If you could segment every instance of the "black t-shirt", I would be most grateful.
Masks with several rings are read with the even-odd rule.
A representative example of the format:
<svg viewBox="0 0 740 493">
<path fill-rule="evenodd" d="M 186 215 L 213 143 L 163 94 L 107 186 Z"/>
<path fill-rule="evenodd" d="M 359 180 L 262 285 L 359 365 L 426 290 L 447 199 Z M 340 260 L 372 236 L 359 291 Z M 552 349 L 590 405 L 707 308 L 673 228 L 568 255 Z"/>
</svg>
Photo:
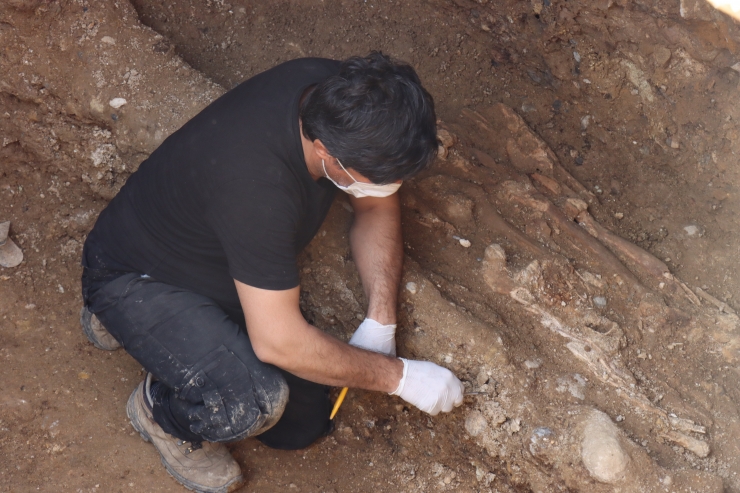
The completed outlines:
<svg viewBox="0 0 740 493">
<path fill-rule="evenodd" d="M 296 256 L 316 234 L 328 211 L 337 190 L 327 179 L 313 180 L 304 161 L 298 119 L 300 97 L 305 89 L 338 72 L 339 62 L 325 59 L 307 58 L 287 62 L 247 80 L 215 101 L 163 142 L 128 180 L 122 189 L 101 214 L 87 239 L 82 264 L 89 268 L 140 272 L 161 281 L 206 295 L 228 308 L 238 308 L 239 303 L 233 279 L 258 288 L 276 290 L 293 288 L 299 284 Z"/>
</svg>

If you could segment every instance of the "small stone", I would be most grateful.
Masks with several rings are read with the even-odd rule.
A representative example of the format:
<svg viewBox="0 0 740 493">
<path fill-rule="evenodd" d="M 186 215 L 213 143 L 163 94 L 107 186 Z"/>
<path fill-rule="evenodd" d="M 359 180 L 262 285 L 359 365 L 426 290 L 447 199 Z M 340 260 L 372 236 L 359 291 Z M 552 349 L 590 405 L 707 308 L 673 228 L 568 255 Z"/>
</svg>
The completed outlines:
<svg viewBox="0 0 740 493">
<path fill-rule="evenodd" d="M 524 363 L 525 367 L 530 370 L 539 368 L 541 365 L 541 361 L 539 360 L 526 360 Z"/>
<path fill-rule="evenodd" d="M 619 415 L 614 419 L 618 422 L 621 422 L 625 420 L 624 416 L 620 415 Z"/>
<path fill-rule="evenodd" d="M 101 38 L 101 42 L 111 45 L 115 45 L 116 44 L 115 39 L 109 36 L 105 36 Z"/>
<path fill-rule="evenodd" d="M 490 377 L 485 369 L 481 369 L 478 373 L 476 377 L 476 383 L 477 383 L 479 387 L 484 385 L 488 383 L 490 379 Z"/>
<path fill-rule="evenodd" d="M 689 236 L 693 236 L 699 233 L 699 229 L 697 226 L 693 225 L 688 225 L 683 228 L 687 235 Z"/>
<path fill-rule="evenodd" d="M 607 301 L 605 297 L 599 296 L 595 296 L 597 297 L 593 297 L 593 301 L 596 306 L 601 307 L 606 307 L 607 303 Z"/>
<path fill-rule="evenodd" d="M 666 144 L 668 145 L 673 149 L 678 149 L 680 146 L 679 141 L 674 137 L 670 137 L 666 139 Z"/>
<path fill-rule="evenodd" d="M 615 212 L 614 217 L 619 220 L 620 220 L 624 218 L 624 214 L 620 212 L 616 213 Z"/>
<path fill-rule="evenodd" d="M 463 248 L 468 248 L 471 246 L 471 242 L 469 240 L 462 238 L 458 240 L 461 246 L 465 247 Z"/>
<path fill-rule="evenodd" d="M 555 439 L 554 432 L 550 429 L 546 427 L 538 427 L 533 432 L 530 438 L 529 449 L 533 456 L 538 457 L 546 454 L 554 445 Z"/>
<path fill-rule="evenodd" d="M 440 128 L 437 132 L 437 139 L 442 146 L 447 149 L 453 146 L 455 141 L 454 137 L 450 133 L 450 132 L 445 129 Z"/>
<path fill-rule="evenodd" d="M 114 98 L 109 101 L 109 105 L 114 109 L 118 109 L 127 103 L 126 99 L 122 98 Z"/>
<path fill-rule="evenodd" d="M 588 127 L 590 122 L 591 116 L 589 115 L 585 115 L 587 116 L 582 117 L 580 121 L 582 130 L 586 130 Z"/>
<path fill-rule="evenodd" d="M 464 424 L 465 428 L 469 435 L 476 437 L 480 435 L 485 432 L 488 428 L 488 423 L 483 414 L 477 411 L 472 411 L 467 417 Z"/>
<path fill-rule="evenodd" d="M 414 282 L 407 282 L 405 286 L 406 290 L 413 295 L 417 293 L 418 291 L 418 287 L 416 283 Z"/>
<path fill-rule="evenodd" d="M 740 62 L 738 62 L 736 63 L 730 67 L 731 69 L 736 71 L 736 72 L 740 73 Z"/>
</svg>

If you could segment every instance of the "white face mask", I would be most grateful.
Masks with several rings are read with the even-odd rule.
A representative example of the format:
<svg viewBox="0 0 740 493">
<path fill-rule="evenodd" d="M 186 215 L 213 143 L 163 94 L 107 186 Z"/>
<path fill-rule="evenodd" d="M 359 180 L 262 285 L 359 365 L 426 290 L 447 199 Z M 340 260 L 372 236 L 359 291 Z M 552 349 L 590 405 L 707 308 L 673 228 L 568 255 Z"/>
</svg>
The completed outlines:
<svg viewBox="0 0 740 493">
<path fill-rule="evenodd" d="M 327 173 L 324 160 L 322 158 L 322 166 L 326 177 L 336 186 L 341 190 L 358 198 L 367 197 L 388 197 L 397 191 L 400 187 L 402 183 L 394 183 L 382 185 L 359 182 L 350 174 L 347 171 L 339 160 L 337 158 L 337 161 L 344 171 L 354 182 L 348 186 L 342 186 L 332 179 Z"/>
</svg>

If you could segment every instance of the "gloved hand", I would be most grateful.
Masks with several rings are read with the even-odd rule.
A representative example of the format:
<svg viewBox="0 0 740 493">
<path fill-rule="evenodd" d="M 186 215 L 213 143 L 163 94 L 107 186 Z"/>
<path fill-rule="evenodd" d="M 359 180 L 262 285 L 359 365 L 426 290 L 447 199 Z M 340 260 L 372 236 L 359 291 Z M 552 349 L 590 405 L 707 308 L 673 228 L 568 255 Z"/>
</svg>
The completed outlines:
<svg viewBox="0 0 740 493">
<path fill-rule="evenodd" d="M 403 376 L 398 387 L 391 395 L 397 395 L 421 410 L 434 416 L 441 412 L 448 412 L 462 404 L 464 391 L 463 385 L 453 373 L 447 369 L 427 361 L 408 360 L 400 358 L 404 364 Z"/>
<path fill-rule="evenodd" d="M 348 343 L 354 346 L 392 356 L 396 356 L 395 332 L 396 328 L 396 324 L 387 325 L 383 325 L 373 319 L 367 318 L 360 324 Z"/>
</svg>

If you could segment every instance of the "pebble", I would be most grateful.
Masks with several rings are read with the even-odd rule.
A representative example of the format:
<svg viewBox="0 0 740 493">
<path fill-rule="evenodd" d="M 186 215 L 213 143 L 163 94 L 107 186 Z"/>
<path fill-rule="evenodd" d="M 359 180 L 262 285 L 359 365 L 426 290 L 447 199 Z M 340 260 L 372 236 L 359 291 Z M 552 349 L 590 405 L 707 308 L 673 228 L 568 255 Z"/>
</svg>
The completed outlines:
<svg viewBox="0 0 740 493">
<path fill-rule="evenodd" d="M 607 301 L 605 297 L 597 296 L 593 298 L 593 301 L 596 306 L 604 308 L 607 305 Z"/>
<path fill-rule="evenodd" d="M 482 434 L 488 427 L 488 423 L 483 414 L 477 411 L 472 411 L 467 417 L 464 424 L 465 428 L 469 435 L 476 437 Z"/>
<path fill-rule="evenodd" d="M 116 44 L 115 39 L 109 36 L 105 36 L 101 38 L 101 42 L 111 45 L 115 45 Z"/>
<path fill-rule="evenodd" d="M 523 363 L 527 369 L 536 369 L 540 367 L 541 365 L 541 361 L 539 360 L 527 360 Z"/>
<path fill-rule="evenodd" d="M 463 248 L 468 248 L 471 246 L 471 242 L 469 240 L 462 238 L 458 240 L 461 246 L 465 247 Z"/>
<path fill-rule="evenodd" d="M 686 233 L 688 236 L 692 236 L 696 235 L 699 231 L 698 227 L 694 225 L 688 225 L 683 228 Z"/>
<path fill-rule="evenodd" d="M 582 117 L 580 121 L 582 130 L 586 130 L 588 127 L 590 122 L 591 116 L 589 115 L 585 115 L 587 116 Z"/>
<path fill-rule="evenodd" d="M 118 109 L 127 103 L 126 99 L 122 98 L 114 98 L 109 101 L 109 105 L 114 109 Z"/>
<path fill-rule="evenodd" d="M 624 214 L 620 212 L 616 213 L 615 212 L 614 217 L 619 220 L 620 220 L 624 218 Z"/>
<path fill-rule="evenodd" d="M 409 291 L 412 295 L 417 293 L 418 291 L 418 287 L 416 283 L 414 282 L 407 282 L 405 287 L 407 291 Z"/>
<path fill-rule="evenodd" d="M 529 449 L 533 456 L 537 457 L 546 453 L 549 449 L 553 447 L 555 440 L 554 432 L 550 429 L 546 427 L 538 427 L 533 432 L 530 438 Z"/>
<path fill-rule="evenodd" d="M 623 478 L 629 462 L 629 457 L 622 448 L 619 438 L 619 430 L 606 414 L 597 410 L 593 410 L 587 419 L 583 431 L 583 438 L 581 444 L 581 459 L 593 478 L 603 483 L 614 484 Z"/>
</svg>

